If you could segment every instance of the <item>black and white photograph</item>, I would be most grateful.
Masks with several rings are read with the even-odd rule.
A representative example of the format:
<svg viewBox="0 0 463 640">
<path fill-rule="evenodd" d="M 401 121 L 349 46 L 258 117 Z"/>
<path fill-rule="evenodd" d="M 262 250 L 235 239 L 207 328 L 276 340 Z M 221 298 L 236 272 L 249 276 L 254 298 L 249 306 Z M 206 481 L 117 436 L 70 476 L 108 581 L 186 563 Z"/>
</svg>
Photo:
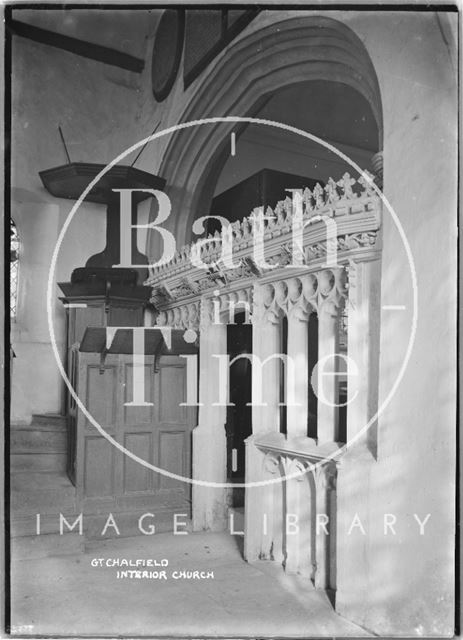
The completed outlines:
<svg viewBox="0 0 463 640">
<path fill-rule="evenodd" d="M 457 4 L 289 3 L 264 4 L 161 2 L 4 3 L 4 244 L 5 250 L 4 455 L 2 635 L 17 638 L 365 638 L 450 638 L 459 635 L 458 372 L 458 146 L 461 13 Z"/>
</svg>

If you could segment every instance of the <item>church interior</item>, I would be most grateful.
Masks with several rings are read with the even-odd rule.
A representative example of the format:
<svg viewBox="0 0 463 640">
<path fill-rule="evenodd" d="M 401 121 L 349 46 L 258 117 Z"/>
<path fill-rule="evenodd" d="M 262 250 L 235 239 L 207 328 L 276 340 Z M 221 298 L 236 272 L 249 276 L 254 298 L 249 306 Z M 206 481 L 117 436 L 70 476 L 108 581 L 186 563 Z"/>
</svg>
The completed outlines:
<svg viewBox="0 0 463 640">
<path fill-rule="evenodd" d="M 9 199 L 10 287 L 9 432 L 5 435 L 9 493 L 6 508 L 11 600 L 7 616 L 12 634 L 37 634 L 280 637 L 453 636 L 455 623 L 455 548 L 457 248 L 457 13 L 450 11 L 334 10 L 236 6 L 30 8 L 14 5 L 5 9 L 10 129 Z M 114 557 L 167 559 L 169 580 L 156 568 L 146 580 L 130 580 Z"/>
</svg>

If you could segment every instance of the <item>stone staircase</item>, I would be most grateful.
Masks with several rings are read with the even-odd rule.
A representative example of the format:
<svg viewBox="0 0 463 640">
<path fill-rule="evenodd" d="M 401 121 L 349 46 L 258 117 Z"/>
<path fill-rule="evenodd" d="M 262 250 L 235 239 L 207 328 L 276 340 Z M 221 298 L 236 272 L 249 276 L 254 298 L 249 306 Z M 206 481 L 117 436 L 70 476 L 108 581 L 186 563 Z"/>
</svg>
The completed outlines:
<svg viewBox="0 0 463 640">
<path fill-rule="evenodd" d="M 15 423 L 10 425 L 10 528 L 11 554 L 13 558 L 27 558 L 78 553 L 83 550 L 83 538 L 76 533 L 65 528 L 62 536 L 59 532 L 59 514 L 62 513 L 71 524 L 78 515 L 75 489 L 66 474 L 67 444 L 66 419 L 58 414 L 34 415 L 31 424 Z M 37 514 L 40 514 L 40 535 L 37 535 Z"/>
<path fill-rule="evenodd" d="M 85 550 L 85 546 L 89 541 L 141 535 L 138 526 L 138 517 L 151 509 L 140 506 L 139 511 L 117 512 L 114 516 L 120 531 L 119 537 L 110 526 L 103 537 L 102 533 L 109 513 L 83 514 L 83 536 L 78 534 L 78 524 L 71 532 L 65 524 L 60 535 L 60 513 L 72 527 L 82 509 L 77 503 L 76 490 L 66 473 L 67 455 L 67 437 L 66 422 L 63 416 L 49 414 L 34 416 L 30 424 L 20 423 L 10 424 L 10 530 L 11 556 L 16 559 L 36 558 L 79 553 Z M 156 512 L 156 532 L 172 531 L 172 509 L 167 507 Z M 185 511 L 184 500 L 180 500 L 177 512 Z M 40 534 L 38 535 L 37 514 L 40 514 Z"/>
<path fill-rule="evenodd" d="M 12 423 L 10 429 L 10 467 L 11 473 L 34 472 L 64 473 L 66 469 L 67 436 L 65 420 L 64 416 L 54 414 L 34 415 L 31 424 L 19 423 Z"/>
</svg>

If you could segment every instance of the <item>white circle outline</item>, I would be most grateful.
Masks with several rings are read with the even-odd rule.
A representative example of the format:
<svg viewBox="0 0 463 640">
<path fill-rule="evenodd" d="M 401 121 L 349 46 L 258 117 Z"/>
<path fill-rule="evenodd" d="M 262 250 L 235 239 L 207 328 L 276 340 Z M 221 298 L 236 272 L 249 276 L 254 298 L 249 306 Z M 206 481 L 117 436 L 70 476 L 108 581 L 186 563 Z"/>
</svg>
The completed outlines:
<svg viewBox="0 0 463 640">
<path fill-rule="evenodd" d="M 103 437 L 124 454 L 144 466 L 167 477 L 194 485 L 215 488 L 247 488 L 264 486 L 295 478 L 316 470 L 318 466 L 341 455 L 347 448 L 365 433 L 389 404 L 403 377 L 410 358 L 416 336 L 418 313 L 418 296 L 416 271 L 410 246 L 400 221 L 392 206 L 382 192 L 357 164 L 331 144 L 314 135 L 286 124 L 264 119 L 234 116 L 226 116 L 201 119 L 178 124 L 146 137 L 123 152 L 107 165 L 88 185 L 74 205 L 65 221 L 57 239 L 50 266 L 47 289 L 47 316 L 52 348 L 60 373 L 70 393 L 85 416 Z M 184 477 L 157 467 L 133 454 L 106 432 L 92 416 L 75 392 L 65 371 L 58 352 L 52 317 L 52 294 L 54 275 L 59 250 L 66 232 L 77 210 L 89 192 L 112 167 L 138 148 L 156 139 L 180 130 L 203 124 L 215 124 L 224 122 L 247 123 L 271 126 L 302 136 L 322 145 L 340 157 L 364 177 L 379 196 L 391 215 L 403 242 L 411 271 L 413 292 L 413 313 L 411 333 L 405 356 L 397 378 L 389 393 L 375 414 L 356 435 L 339 449 L 313 464 L 304 472 L 298 471 L 290 475 L 281 476 L 277 478 L 247 483 L 221 483 Z"/>
</svg>

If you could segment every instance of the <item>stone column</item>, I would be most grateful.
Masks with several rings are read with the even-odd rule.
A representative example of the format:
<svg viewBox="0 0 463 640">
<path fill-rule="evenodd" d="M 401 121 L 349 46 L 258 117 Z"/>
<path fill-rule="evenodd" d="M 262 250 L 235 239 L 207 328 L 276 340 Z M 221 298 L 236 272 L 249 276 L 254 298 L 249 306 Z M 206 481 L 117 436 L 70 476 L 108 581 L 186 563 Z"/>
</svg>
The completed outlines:
<svg viewBox="0 0 463 640">
<path fill-rule="evenodd" d="M 227 478 L 226 463 L 226 436 L 225 432 L 226 406 L 213 406 L 220 398 L 219 381 L 219 361 L 212 356 L 227 353 L 227 341 L 226 324 L 212 324 L 207 301 L 202 301 L 199 358 L 199 416 L 198 425 L 193 432 L 193 479 L 216 483 L 226 483 Z M 193 507 L 193 529 L 221 531 L 227 528 L 227 489 L 219 487 L 201 486 L 194 484 L 192 493 Z"/>
<path fill-rule="evenodd" d="M 331 509 L 333 501 L 331 493 L 335 491 L 336 477 L 336 466 L 332 463 L 328 463 L 319 467 L 315 474 L 316 502 L 316 563 L 315 584 L 316 588 L 322 589 L 326 589 L 332 586 L 332 577 L 335 573 L 335 550 L 334 537 L 336 534 L 336 524 L 333 520 L 335 516 L 335 509 Z"/>
<path fill-rule="evenodd" d="M 379 259 L 370 261 L 356 263 L 352 261 L 349 267 L 348 312 L 348 356 L 353 362 L 354 370 L 348 371 L 348 382 L 347 441 L 353 440 L 366 425 L 377 409 L 379 364 L 379 339 L 380 317 L 380 287 L 381 267 Z M 375 454 L 376 446 L 376 425 L 372 425 L 365 434 L 365 440 L 369 445 L 370 450 Z"/>
<path fill-rule="evenodd" d="M 301 479 L 300 502 L 299 508 L 301 533 L 300 531 L 300 543 L 301 547 L 300 556 L 299 573 L 303 576 L 309 578 L 313 578 L 314 566 L 314 561 L 313 557 L 314 553 L 315 527 L 315 514 L 313 510 L 312 504 L 315 504 L 315 486 L 312 472 L 306 468 L 306 473 Z"/>
<path fill-rule="evenodd" d="M 285 571 L 290 574 L 299 573 L 309 578 L 311 574 L 311 503 L 310 486 L 308 482 L 306 466 L 298 459 L 286 459 L 285 471 L 287 478 L 285 482 L 286 496 L 286 513 L 285 518 L 286 536 L 286 548 Z"/>
<path fill-rule="evenodd" d="M 269 468 L 265 461 L 265 454 L 255 445 L 255 441 L 263 434 L 270 432 L 279 433 L 280 427 L 279 411 L 280 391 L 280 371 L 281 361 L 277 356 L 280 352 L 280 320 L 278 314 L 268 308 L 273 296 L 272 286 L 255 284 L 254 288 L 253 303 L 253 354 L 255 358 L 252 369 L 252 435 L 246 440 L 246 483 L 259 482 L 269 477 Z M 255 487 L 245 486 L 245 529 L 244 552 L 246 560 L 250 562 L 260 559 L 270 559 L 273 525 L 271 521 L 273 514 L 273 506 L 274 484 Z"/>
<path fill-rule="evenodd" d="M 339 302 L 334 283 L 326 298 L 322 299 L 319 305 L 318 340 L 318 350 L 317 379 L 315 383 L 318 389 L 318 411 L 317 430 L 318 444 L 337 441 L 338 433 L 339 410 L 337 405 L 339 401 L 338 395 L 339 381 L 336 353 L 339 354 Z M 329 271 L 320 273 L 319 282 L 319 288 L 328 287 L 333 274 Z"/>
<path fill-rule="evenodd" d="M 287 348 L 288 362 L 286 368 L 286 391 L 287 413 L 287 437 L 307 437 L 308 421 L 308 386 L 309 382 L 308 369 L 308 324 L 309 314 L 301 293 L 298 303 L 290 309 L 288 316 L 288 343 Z M 289 292 L 290 297 L 292 288 L 290 281 Z"/>
<path fill-rule="evenodd" d="M 281 549 L 282 545 L 281 534 L 283 523 L 276 521 L 277 514 L 281 514 L 283 509 L 282 495 L 278 503 L 278 491 L 274 490 L 281 487 L 281 482 L 254 487 L 246 486 L 245 505 L 245 523 L 244 556 L 248 562 L 273 559 L 282 561 Z M 278 458 L 259 449 L 255 444 L 257 436 L 253 434 L 246 441 L 246 483 L 272 481 L 280 476 L 280 466 Z"/>
<path fill-rule="evenodd" d="M 279 432 L 280 428 L 280 374 L 281 360 L 276 356 L 281 352 L 280 339 L 280 319 L 277 313 L 266 308 L 265 299 L 269 285 L 260 285 L 256 284 L 254 288 L 253 327 L 253 355 L 257 358 L 252 370 L 252 400 L 253 404 L 252 411 L 252 428 L 253 434 L 271 432 Z M 256 405 L 260 398 L 262 406 Z"/>
<path fill-rule="evenodd" d="M 264 505 L 265 513 L 267 513 L 268 528 L 269 534 L 263 538 L 263 548 L 264 552 L 268 552 L 269 557 L 282 567 L 284 559 L 283 549 L 284 537 L 284 515 L 283 511 L 284 499 L 284 483 L 281 479 L 282 472 L 280 459 L 278 458 L 275 465 L 275 458 L 272 466 L 268 461 L 267 466 L 268 473 L 271 473 L 273 478 L 280 478 L 278 482 L 274 482 L 266 493 L 268 500 Z M 282 440 L 285 438 L 282 433 Z"/>
</svg>

